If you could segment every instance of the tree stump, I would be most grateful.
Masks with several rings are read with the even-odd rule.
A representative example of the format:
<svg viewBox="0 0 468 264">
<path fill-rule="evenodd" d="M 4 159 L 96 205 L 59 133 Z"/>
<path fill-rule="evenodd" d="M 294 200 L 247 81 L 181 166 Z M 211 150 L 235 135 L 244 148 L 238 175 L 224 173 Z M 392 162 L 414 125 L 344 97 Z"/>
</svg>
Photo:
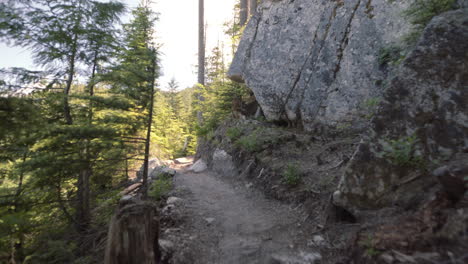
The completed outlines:
<svg viewBox="0 0 468 264">
<path fill-rule="evenodd" d="M 156 206 L 150 202 L 138 200 L 129 196 L 125 196 L 121 199 L 117 213 L 113 217 L 109 229 L 105 258 L 105 264 L 158 264 L 160 257 L 158 244 L 159 230 L 159 223 Z"/>
</svg>

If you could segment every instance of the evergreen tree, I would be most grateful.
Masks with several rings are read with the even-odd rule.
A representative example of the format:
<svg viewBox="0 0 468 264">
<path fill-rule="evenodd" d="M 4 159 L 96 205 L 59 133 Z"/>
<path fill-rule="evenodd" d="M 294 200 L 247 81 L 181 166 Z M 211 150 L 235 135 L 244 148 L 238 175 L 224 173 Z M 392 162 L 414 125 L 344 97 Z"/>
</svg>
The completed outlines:
<svg viewBox="0 0 468 264">
<path fill-rule="evenodd" d="M 113 81 L 115 89 L 126 94 L 139 106 L 142 111 L 146 111 L 146 118 L 141 119 L 141 126 L 146 129 L 143 171 L 143 197 L 146 198 L 147 194 L 148 163 L 150 152 L 151 130 L 153 115 L 156 80 L 159 76 L 158 53 L 158 49 L 153 42 L 154 34 L 154 24 L 157 19 L 154 12 L 151 10 L 149 1 L 144 1 L 132 12 L 133 18 L 131 22 L 124 26 L 125 36 L 123 49 L 120 53 L 120 59 L 118 64 L 113 70 L 110 75 Z"/>
<path fill-rule="evenodd" d="M 167 90 L 166 97 L 167 95 L 169 105 L 172 111 L 176 117 L 181 117 L 182 107 L 182 100 L 180 95 L 178 91 L 179 85 L 176 80 L 173 77 L 169 82 L 167 86 Z"/>
</svg>

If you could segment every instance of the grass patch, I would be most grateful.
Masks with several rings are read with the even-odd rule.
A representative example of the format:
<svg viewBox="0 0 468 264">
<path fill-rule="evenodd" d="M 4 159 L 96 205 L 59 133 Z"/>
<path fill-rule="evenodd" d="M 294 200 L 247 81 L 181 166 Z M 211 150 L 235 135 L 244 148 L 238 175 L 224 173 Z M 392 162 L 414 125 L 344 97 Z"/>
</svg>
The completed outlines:
<svg viewBox="0 0 468 264">
<path fill-rule="evenodd" d="M 405 52 L 403 48 L 397 45 L 394 44 L 387 47 L 385 47 L 379 50 L 378 59 L 378 61 L 379 65 L 383 66 L 385 65 L 396 66 L 400 64 L 406 56 Z"/>
<path fill-rule="evenodd" d="M 376 97 L 374 98 L 370 98 L 366 100 L 361 104 L 361 108 L 363 112 L 365 118 L 369 120 L 372 119 L 377 111 L 379 103 L 381 102 L 381 99 Z"/>
<path fill-rule="evenodd" d="M 231 141 L 234 141 L 239 138 L 242 134 L 242 130 L 240 128 L 236 127 L 231 127 L 227 129 L 226 134 L 227 137 L 230 138 Z"/>
<path fill-rule="evenodd" d="M 284 170 L 282 178 L 283 182 L 290 186 L 295 186 L 299 184 L 301 180 L 301 177 L 300 172 L 297 165 L 295 164 L 288 164 L 285 170 Z"/>
<path fill-rule="evenodd" d="M 240 147 L 247 151 L 252 152 L 257 152 L 261 150 L 262 150 L 263 145 L 265 142 L 265 135 L 262 135 L 264 131 L 261 128 L 257 128 L 259 129 L 254 130 L 251 134 L 243 136 L 238 139 L 235 144 Z"/>
</svg>

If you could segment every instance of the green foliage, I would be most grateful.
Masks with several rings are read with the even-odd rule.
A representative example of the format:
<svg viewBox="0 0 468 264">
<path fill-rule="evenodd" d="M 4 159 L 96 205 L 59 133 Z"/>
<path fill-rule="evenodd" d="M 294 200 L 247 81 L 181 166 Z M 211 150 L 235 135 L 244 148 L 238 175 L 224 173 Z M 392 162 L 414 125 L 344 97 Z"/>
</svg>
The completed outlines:
<svg viewBox="0 0 468 264">
<path fill-rule="evenodd" d="M 207 82 L 205 86 L 199 85 L 194 87 L 192 110 L 193 120 L 198 121 L 198 113 L 202 113 L 202 122 L 193 123 L 198 136 L 205 136 L 211 131 L 218 127 L 220 123 L 231 115 L 233 111 L 233 105 L 235 102 L 239 104 L 247 99 L 250 95 L 250 93 L 245 85 L 233 82 L 226 77 L 227 70 L 220 47 L 215 47 L 212 52 L 212 55 L 208 57 L 206 70 Z"/>
<path fill-rule="evenodd" d="M 383 156 L 389 159 L 393 164 L 405 167 L 419 168 L 423 168 L 425 164 L 421 156 L 418 156 L 415 152 L 416 145 L 418 141 L 417 137 L 414 135 L 410 136 L 404 137 L 394 140 L 389 140 L 383 144 L 384 152 Z"/>
<path fill-rule="evenodd" d="M 262 150 L 265 140 L 262 129 L 255 129 L 251 134 L 243 136 L 238 139 L 235 144 L 240 147 L 247 151 L 252 152 L 257 152 L 261 150 Z"/>
<path fill-rule="evenodd" d="M 301 180 L 301 175 L 297 165 L 295 164 L 289 163 L 283 173 L 282 178 L 283 182 L 288 185 L 291 186 L 295 186 L 299 184 Z"/>
<path fill-rule="evenodd" d="M 167 93 L 161 92 L 157 92 L 155 102 L 152 139 L 153 146 L 151 151 L 152 155 L 161 158 L 166 158 L 170 159 L 193 154 L 195 150 L 195 138 L 194 131 L 191 127 L 191 113 L 183 109 L 188 108 L 191 102 L 183 101 L 178 91 L 176 95 L 165 96 L 168 94 Z M 180 97 L 180 104 L 171 104 L 171 96 L 175 96 Z"/>
<path fill-rule="evenodd" d="M 421 35 L 423 30 L 432 19 L 434 17 L 440 14 L 450 10 L 454 8 L 456 0 L 415 0 L 410 6 L 406 11 L 405 9 L 404 15 L 410 22 L 414 27 L 413 31 L 408 34 L 405 38 L 405 40 L 408 45 L 412 45 L 418 40 Z"/>
<path fill-rule="evenodd" d="M 242 129 L 238 127 L 229 127 L 226 132 L 226 136 L 230 138 L 231 141 L 234 141 L 238 139 L 242 134 Z"/>
<path fill-rule="evenodd" d="M 135 10 L 132 22 L 125 26 L 126 31 L 123 38 L 119 34 L 117 23 L 125 5 L 116 1 L 106 3 L 90 0 L 38 1 L 9 1 L 0 4 L 0 38 L 32 50 L 38 65 L 45 65 L 48 71 L 43 73 L 13 69 L 1 72 L 0 91 L 11 92 L 25 85 L 39 85 L 46 88 L 23 97 L 0 97 L 0 179 L 0 258 L 15 253 L 11 243 L 19 242 L 16 263 L 73 263 L 76 258 L 75 252 L 83 246 L 84 235 L 80 228 L 72 228 L 81 225 L 87 230 L 95 225 L 104 230 L 118 198 L 116 191 L 106 194 L 108 190 L 128 177 L 128 172 L 138 165 L 135 159 L 141 158 L 143 124 L 145 124 L 153 80 L 158 76 L 157 69 L 149 67 L 157 60 L 157 53 L 152 46 L 153 14 L 149 8 L 140 7 Z M 80 221 L 80 211 L 90 215 L 86 222 Z M 89 80 L 85 83 L 73 85 L 73 76 L 79 76 L 78 81 Z M 70 120 L 65 119 L 65 104 L 69 107 Z M 89 256 L 80 256 L 81 262 L 90 263 Z M 90 191 L 89 198 L 79 195 L 84 191 Z M 89 183 L 79 183 L 85 174 Z M 69 87 L 70 91 L 63 93 L 63 87 Z M 90 208 L 81 205 L 89 201 Z M 119 44 L 119 38 L 124 40 L 123 46 Z M 167 134 L 175 134 L 171 129 Z"/>
<path fill-rule="evenodd" d="M 168 192 L 172 190 L 173 186 L 172 178 L 163 174 L 156 176 L 156 181 L 155 179 L 150 187 L 148 195 L 152 198 L 156 200 L 160 200 L 163 196 L 167 195 Z"/>
<path fill-rule="evenodd" d="M 369 257 L 374 257 L 380 254 L 381 252 L 374 247 L 373 243 L 373 239 L 371 235 L 367 235 L 369 236 L 363 241 L 360 241 L 360 245 L 365 248 L 365 254 Z"/>
<path fill-rule="evenodd" d="M 256 152 L 260 150 L 261 150 L 262 146 L 257 140 L 257 137 L 253 136 L 243 136 L 236 142 L 238 146 L 240 146 L 244 149 L 250 152 Z"/>
<path fill-rule="evenodd" d="M 403 48 L 399 46 L 395 45 L 390 45 L 390 46 L 382 48 L 379 52 L 378 59 L 379 64 L 383 66 L 384 65 L 389 65 L 394 66 L 400 64 L 403 59 L 404 59 L 406 55 Z"/>
<path fill-rule="evenodd" d="M 376 112 L 381 99 L 376 97 L 377 98 L 371 98 L 367 99 L 362 103 L 361 108 L 364 112 L 364 116 L 365 118 L 370 120 L 374 116 Z"/>
</svg>

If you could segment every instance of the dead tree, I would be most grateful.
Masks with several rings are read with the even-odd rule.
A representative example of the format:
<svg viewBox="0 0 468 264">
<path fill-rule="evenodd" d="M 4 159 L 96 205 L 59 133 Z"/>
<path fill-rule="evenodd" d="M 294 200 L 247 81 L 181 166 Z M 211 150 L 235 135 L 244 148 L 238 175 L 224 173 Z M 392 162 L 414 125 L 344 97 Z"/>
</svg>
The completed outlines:
<svg viewBox="0 0 468 264">
<path fill-rule="evenodd" d="M 105 264 L 156 264 L 160 263 L 160 256 L 158 243 L 159 231 L 159 225 L 156 207 L 150 202 L 138 200 L 129 196 L 124 196 L 120 202 L 118 211 L 111 220 L 107 241 L 107 245 L 105 255 Z"/>
</svg>

